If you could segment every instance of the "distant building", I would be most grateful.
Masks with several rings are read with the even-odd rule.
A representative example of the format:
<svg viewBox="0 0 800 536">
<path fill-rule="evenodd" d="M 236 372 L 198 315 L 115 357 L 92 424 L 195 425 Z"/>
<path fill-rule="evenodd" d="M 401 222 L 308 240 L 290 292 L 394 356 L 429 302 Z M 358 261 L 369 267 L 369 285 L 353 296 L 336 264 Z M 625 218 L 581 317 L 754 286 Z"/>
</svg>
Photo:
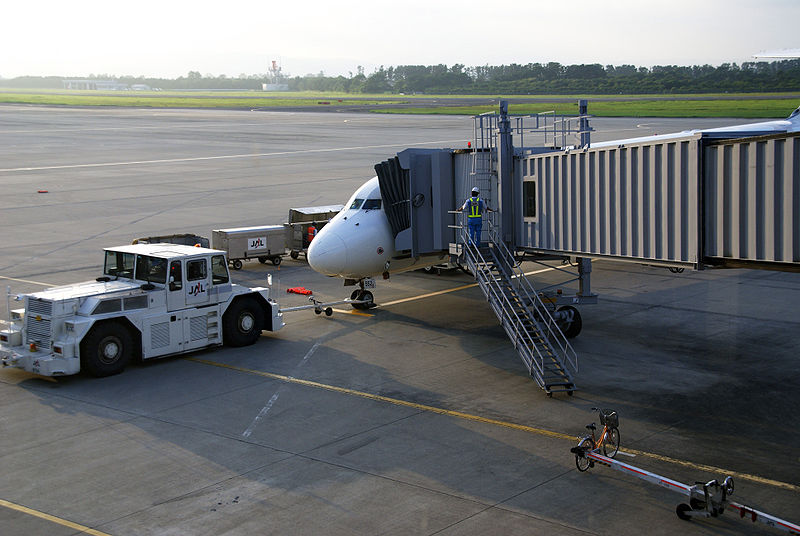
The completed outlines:
<svg viewBox="0 0 800 536">
<path fill-rule="evenodd" d="M 65 89 L 86 90 L 110 90 L 114 91 L 121 90 L 129 90 L 129 85 L 110 80 L 90 80 L 62 80 L 63 86 Z"/>
<path fill-rule="evenodd" d="M 262 91 L 288 91 L 289 87 L 288 84 L 282 83 L 262 83 Z"/>
</svg>

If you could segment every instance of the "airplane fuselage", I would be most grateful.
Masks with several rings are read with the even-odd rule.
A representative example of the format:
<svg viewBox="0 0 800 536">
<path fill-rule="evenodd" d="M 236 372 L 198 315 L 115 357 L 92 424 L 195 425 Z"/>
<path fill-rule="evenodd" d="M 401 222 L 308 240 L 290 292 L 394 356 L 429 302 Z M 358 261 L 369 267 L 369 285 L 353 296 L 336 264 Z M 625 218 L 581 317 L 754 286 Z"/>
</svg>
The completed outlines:
<svg viewBox="0 0 800 536">
<path fill-rule="evenodd" d="M 342 211 L 320 230 L 309 246 L 307 256 L 309 264 L 315 271 L 327 275 L 357 280 L 421 268 L 446 261 L 447 257 L 445 253 L 417 258 L 398 254 L 389 222 L 383 206 L 377 176 L 362 185 L 350 198 Z"/>
</svg>

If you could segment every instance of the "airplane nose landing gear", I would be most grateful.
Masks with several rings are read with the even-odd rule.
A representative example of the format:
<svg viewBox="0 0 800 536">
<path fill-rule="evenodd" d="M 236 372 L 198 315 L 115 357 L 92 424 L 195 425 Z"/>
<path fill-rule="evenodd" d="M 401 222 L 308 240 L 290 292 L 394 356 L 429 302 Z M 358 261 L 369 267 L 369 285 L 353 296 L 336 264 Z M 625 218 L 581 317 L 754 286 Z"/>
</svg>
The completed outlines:
<svg viewBox="0 0 800 536">
<path fill-rule="evenodd" d="M 350 299 L 355 302 L 351 304 L 354 309 L 363 310 L 373 308 L 376 306 L 373 295 L 367 288 L 374 288 L 375 284 L 374 280 L 370 279 L 362 279 L 359 283 L 360 288 L 355 290 L 351 294 Z"/>
<path fill-rule="evenodd" d="M 355 303 L 352 303 L 352 307 L 359 310 L 368 309 L 375 307 L 374 298 L 371 292 L 367 290 L 357 289 L 352 292 L 350 298 Z"/>
</svg>

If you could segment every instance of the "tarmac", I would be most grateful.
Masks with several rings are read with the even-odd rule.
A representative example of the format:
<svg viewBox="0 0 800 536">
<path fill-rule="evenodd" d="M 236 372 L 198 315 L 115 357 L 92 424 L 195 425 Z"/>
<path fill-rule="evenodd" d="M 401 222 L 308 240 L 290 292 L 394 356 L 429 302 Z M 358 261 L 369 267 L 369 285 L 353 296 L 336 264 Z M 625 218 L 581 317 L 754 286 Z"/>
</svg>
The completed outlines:
<svg viewBox="0 0 800 536">
<path fill-rule="evenodd" d="M 285 327 L 244 348 L 221 347 L 131 366 L 121 375 L 96 380 L 82 375 L 48 380 L 13 369 L 0 369 L 0 533 L 10 535 L 481 534 L 771 534 L 775 531 L 727 513 L 718 518 L 680 521 L 674 511 L 682 496 L 600 466 L 580 474 L 569 450 L 597 417 L 595 405 L 619 412 L 624 461 L 688 484 L 734 475 L 737 501 L 794 522 L 800 522 L 800 437 L 796 415 L 799 405 L 800 275 L 756 270 L 711 270 L 674 274 L 663 268 L 596 260 L 591 283 L 600 303 L 581 307 L 584 331 L 572 341 L 579 358 L 576 395 L 547 397 L 530 377 L 472 278 L 458 270 L 435 275 L 415 271 L 378 282 L 375 310 L 353 312 L 339 306 L 330 318 L 307 311 L 285 313 Z M 284 223 L 290 208 L 343 203 L 373 173 L 373 165 L 408 147 L 465 147 L 472 134 L 471 118 L 333 113 L 278 113 L 253 111 L 98 109 L 4 106 L 0 107 L 0 282 L 18 294 L 97 277 L 104 247 L 125 244 L 138 237 L 181 232 L 210 236 L 211 229 Z M 236 283 L 261 286 L 272 273 L 275 296 L 284 308 L 308 303 L 305 297 L 286 293 L 287 287 L 306 286 L 320 299 L 335 301 L 350 294 L 341 281 L 315 274 L 304 261 L 286 257 L 279 267 L 250 262 L 231 274 Z M 595 141 L 741 123 L 745 120 L 593 119 Z M 559 262 L 523 265 L 536 287 L 557 282 Z M 2 299 L 0 319 L 8 316 Z"/>
</svg>

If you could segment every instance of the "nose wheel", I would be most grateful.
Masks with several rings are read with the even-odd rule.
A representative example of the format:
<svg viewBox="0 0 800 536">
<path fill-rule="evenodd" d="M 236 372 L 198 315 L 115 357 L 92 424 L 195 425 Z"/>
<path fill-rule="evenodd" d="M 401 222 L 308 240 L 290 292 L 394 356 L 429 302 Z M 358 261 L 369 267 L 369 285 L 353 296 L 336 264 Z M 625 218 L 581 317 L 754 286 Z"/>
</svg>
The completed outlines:
<svg viewBox="0 0 800 536">
<path fill-rule="evenodd" d="M 359 310 L 369 309 L 375 307 L 373 295 L 369 290 L 357 289 L 351 293 L 350 299 L 362 303 L 352 303 L 352 308 Z"/>
</svg>

